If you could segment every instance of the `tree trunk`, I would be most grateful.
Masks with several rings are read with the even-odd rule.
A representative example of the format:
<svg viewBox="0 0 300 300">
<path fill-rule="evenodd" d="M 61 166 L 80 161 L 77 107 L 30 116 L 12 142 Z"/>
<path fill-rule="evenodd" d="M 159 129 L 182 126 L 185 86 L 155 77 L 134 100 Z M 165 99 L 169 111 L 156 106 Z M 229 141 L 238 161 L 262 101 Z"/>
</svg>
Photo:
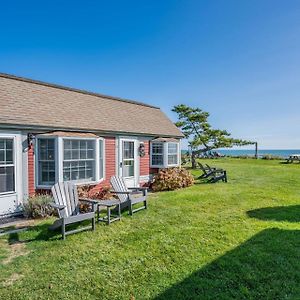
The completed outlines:
<svg viewBox="0 0 300 300">
<path fill-rule="evenodd" d="M 192 151 L 191 157 L 192 165 L 192 169 L 196 169 L 197 165 L 196 167 L 196 152 L 194 151 Z"/>
</svg>

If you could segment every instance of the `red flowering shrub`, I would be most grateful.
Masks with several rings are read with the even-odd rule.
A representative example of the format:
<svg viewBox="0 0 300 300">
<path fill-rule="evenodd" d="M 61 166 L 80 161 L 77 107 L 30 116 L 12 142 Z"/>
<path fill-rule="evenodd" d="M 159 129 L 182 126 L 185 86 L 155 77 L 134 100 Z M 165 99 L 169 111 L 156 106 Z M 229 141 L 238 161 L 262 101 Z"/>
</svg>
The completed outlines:
<svg viewBox="0 0 300 300">
<path fill-rule="evenodd" d="M 157 191 L 174 190 L 190 186 L 194 184 L 194 178 L 191 173 L 187 170 L 183 168 L 181 168 L 175 167 L 177 168 L 173 168 L 161 169 L 154 177 L 154 181 L 153 179 L 152 187 L 153 191 Z"/>
<path fill-rule="evenodd" d="M 79 198 L 84 198 L 98 200 L 107 200 L 111 198 L 112 198 L 112 194 L 110 192 L 110 187 L 108 186 L 102 187 L 98 185 L 85 185 L 83 186 L 79 186 L 77 189 Z M 86 203 L 82 202 L 80 204 L 80 211 L 85 212 L 89 211 L 90 209 L 90 205 Z"/>
</svg>

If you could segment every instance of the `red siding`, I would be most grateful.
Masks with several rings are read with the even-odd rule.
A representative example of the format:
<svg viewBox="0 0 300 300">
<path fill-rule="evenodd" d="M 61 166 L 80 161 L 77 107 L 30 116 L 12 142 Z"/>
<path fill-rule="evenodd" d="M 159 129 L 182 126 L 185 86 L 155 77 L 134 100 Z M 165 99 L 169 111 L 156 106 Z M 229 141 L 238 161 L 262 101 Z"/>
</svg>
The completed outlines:
<svg viewBox="0 0 300 300">
<path fill-rule="evenodd" d="M 34 158 L 34 152 L 33 147 L 30 147 L 27 153 L 28 155 L 28 192 L 29 196 L 33 196 L 35 193 L 35 175 Z"/>
<path fill-rule="evenodd" d="M 116 142 L 115 137 L 109 137 L 105 138 L 105 177 L 106 179 L 101 183 L 102 187 L 104 185 L 109 185 L 110 179 L 111 176 L 115 175 L 116 165 L 116 155 L 115 150 Z"/>
<path fill-rule="evenodd" d="M 150 173 L 150 152 L 149 141 L 144 141 L 145 149 L 145 155 L 144 157 L 140 157 L 140 174 L 141 176 L 145 175 L 149 175 Z"/>
</svg>

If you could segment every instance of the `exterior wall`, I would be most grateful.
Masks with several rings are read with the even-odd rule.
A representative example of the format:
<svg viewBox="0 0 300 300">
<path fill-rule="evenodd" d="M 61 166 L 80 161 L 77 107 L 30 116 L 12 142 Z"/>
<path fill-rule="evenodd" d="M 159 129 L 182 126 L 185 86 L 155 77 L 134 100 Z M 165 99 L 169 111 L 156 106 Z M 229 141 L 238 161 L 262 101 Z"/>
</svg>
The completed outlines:
<svg viewBox="0 0 300 300">
<path fill-rule="evenodd" d="M 101 183 L 99 184 L 102 186 L 106 186 L 110 184 L 110 177 L 116 174 L 116 138 L 114 137 L 106 137 L 105 140 L 105 180 Z"/>
<path fill-rule="evenodd" d="M 148 141 L 143 141 L 145 146 L 145 155 L 144 157 L 140 157 L 140 176 L 147 175 L 151 174 L 150 173 L 150 142 Z"/>
<path fill-rule="evenodd" d="M 33 146 L 29 148 L 27 154 L 28 152 L 28 194 L 29 196 L 33 196 L 35 193 L 35 172 L 34 155 L 34 148 Z"/>
<path fill-rule="evenodd" d="M 117 153 L 118 155 L 117 146 L 117 138 L 112 136 L 104 138 L 105 144 L 105 180 L 96 185 L 99 187 L 110 186 L 110 177 L 117 174 Z M 140 138 L 140 142 L 143 142 L 145 146 L 145 157 L 139 157 L 139 171 L 140 185 L 143 186 L 148 185 L 152 178 L 152 176 L 158 172 L 158 168 L 150 168 L 150 142 L 149 138 Z M 37 193 L 42 193 L 49 192 L 49 190 L 45 190 L 35 189 L 35 165 L 34 150 L 32 146 L 27 152 L 28 162 L 28 195 L 31 196 Z"/>
</svg>

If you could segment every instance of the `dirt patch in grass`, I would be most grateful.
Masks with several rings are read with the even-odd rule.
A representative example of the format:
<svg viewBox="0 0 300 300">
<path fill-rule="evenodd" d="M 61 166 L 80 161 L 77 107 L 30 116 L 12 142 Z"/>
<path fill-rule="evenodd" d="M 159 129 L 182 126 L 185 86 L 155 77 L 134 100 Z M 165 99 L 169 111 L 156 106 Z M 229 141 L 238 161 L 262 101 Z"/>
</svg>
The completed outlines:
<svg viewBox="0 0 300 300">
<path fill-rule="evenodd" d="M 7 287 L 12 285 L 17 281 L 23 278 L 24 276 L 20 274 L 16 273 L 13 273 L 9 278 L 2 283 L 3 286 Z"/>
<path fill-rule="evenodd" d="M 27 250 L 26 251 L 25 244 L 20 242 L 16 242 L 9 245 L 9 250 L 10 252 L 8 257 L 4 259 L 2 263 L 5 265 L 9 264 L 10 263 L 16 258 L 22 256 L 28 255 L 31 252 Z"/>
</svg>

